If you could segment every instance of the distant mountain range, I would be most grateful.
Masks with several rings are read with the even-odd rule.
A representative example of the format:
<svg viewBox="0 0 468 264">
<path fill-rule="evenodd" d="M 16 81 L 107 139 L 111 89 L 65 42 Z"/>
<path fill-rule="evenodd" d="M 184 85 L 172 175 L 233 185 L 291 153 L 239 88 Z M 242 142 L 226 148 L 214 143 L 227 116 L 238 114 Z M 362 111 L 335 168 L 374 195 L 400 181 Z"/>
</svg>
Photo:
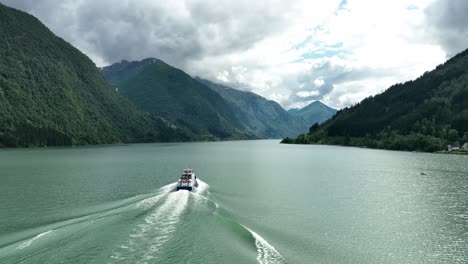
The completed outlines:
<svg viewBox="0 0 468 264">
<path fill-rule="evenodd" d="M 161 116 L 191 130 L 193 134 L 203 139 L 231 139 L 254 138 L 255 136 L 245 132 L 228 103 L 218 94 L 194 79 L 184 72 L 159 60 L 151 58 L 137 62 L 122 61 L 107 67 L 102 68 L 102 73 L 118 90 L 122 94 L 142 110 L 151 113 Z"/>
<path fill-rule="evenodd" d="M 309 123 L 306 123 L 302 118 L 291 115 L 277 103 L 251 92 L 242 91 L 218 84 L 197 77 L 197 80 L 221 95 L 231 106 L 236 116 L 245 129 L 250 132 L 261 138 L 281 138 L 287 136 L 296 136 L 302 133 L 308 129 Z"/>
<path fill-rule="evenodd" d="M 115 143 L 120 142 L 141 142 L 190 140 L 183 130 L 158 117 L 138 110 L 108 84 L 92 61 L 78 50 L 60 38 L 56 36 L 36 18 L 26 13 L 0 4 L 0 147 L 65 145 Z"/>
<path fill-rule="evenodd" d="M 35 17 L 0 4 L 0 147 L 72 145 L 129 142 L 147 142 L 291 137 L 309 131 L 295 138 L 285 138 L 284 143 L 304 143 L 335 144 L 404 150 L 434 151 L 443 149 L 448 144 L 456 145 L 468 141 L 468 50 L 461 53 L 416 80 L 394 85 L 381 94 L 367 98 L 356 105 L 336 112 L 320 102 L 314 102 L 302 109 L 285 110 L 278 104 L 253 93 L 237 90 L 199 78 L 196 79 L 158 59 L 151 58 L 136 62 L 122 61 L 99 70 L 89 58 L 68 43 L 56 36 Z"/>
<path fill-rule="evenodd" d="M 282 142 L 289 143 L 303 143 L 336 144 L 402 150 L 435 151 L 445 149 L 448 144 L 457 145 L 468 141 L 468 50 L 465 50 L 432 71 L 425 73 L 414 81 L 394 85 L 381 94 L 369 97 L 354 106 L 340 110 L 332 119 L 319 126 L 311 127 L 309 134 L 300 136 L 294 139 L 287 138 Z"/>
<path fill-rule="evenodd" d="M 242 91 L 208 81 L 198 77 L 194 79 L 184 72 L 169 65 L 158 59 L 148 58 L 141 61 L 135 61 L 129 62 L 124 60 L 101 69 L 104 76 L 119 92 L 143 110 L 163 117 L 189 129 L 196 135 L 202 135 L 202 138 L 209 139 L 270 138 L 279 138 L 287 136 L 296 136 L 306 131 L 309 125 L 308 119 L 321 120 L 327 116 L 329 118 L 333 115 L 334 111 L 320 103 L 309 106 L 306 111 L 300 111 L 301 115 L 291 115 L 277 103 L 250 92 Z"/>
</svg>

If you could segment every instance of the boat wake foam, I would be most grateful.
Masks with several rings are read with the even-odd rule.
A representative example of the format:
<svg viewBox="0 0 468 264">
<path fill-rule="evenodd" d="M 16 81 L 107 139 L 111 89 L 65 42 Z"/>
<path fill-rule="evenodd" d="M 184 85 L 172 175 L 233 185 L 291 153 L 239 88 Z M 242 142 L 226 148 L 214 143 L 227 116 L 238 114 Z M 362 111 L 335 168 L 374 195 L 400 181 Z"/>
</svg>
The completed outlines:
<svg viewBox="0 0 468 264">
<path fill-rule="evenodd" d="M 255 242 L 255 246 L 257 250 L 257 261 L 261 264 L 283 264 L 287 263 L 284 257 L 267 241 L 257 233 L 243 225 L 238 223 L 236 223 L 250 233 Z M 209 185 L 202 181 L 198 179 L 199 186 L 193 194 L 196 199 L 197 203 L 201 203 L 202 200 L 207 201 L 214 204 L 216 210 L 220 207 L 218 203 L 209 198 L 209 194 L 207 192 Z"/>
<path fill-rule="evenodd" d="M 55 230 L 51 230 L 41 233 L 26 241 L 17 246 L 17 249 L 23 249 L 31 245 L 31 243 L 40 238 L 54 231 Z"/>
<path fill-rule="evenodd" d="M 255 244 L 257 248 L 257 261 L 261 264 L 283 264 L 287 263 L 286 261 L 279 252 L 262 237 L 255 232 L 248 228 L 242 225 L 247 231 L 249 231 L 255 240 Z"/>
<path fill-rule="evenodd" d="M 187 206 L 190 193 L 186 191 L 178 191 L 160 195 L 147 199 L 152 199 L 151 203 L 155 204 L 163 198 L 165 198 L 164 202 L 148 215 L 144 219 L 144 223 L 138 225 L 132 234 L 129 235 L 130 239 L 125 244 L 120 246 L 120 249 L 111 256 L 115 263 L 127 261 L 127 258 L 134 260 L 138 259 L 144 262 L 157 259 L 157 254 L 165 243 L 171 239 L 172 235 L 176 229 L 176 224 L 178 223 L 183 212 Z M 148 202 L 144 202 L 145 206 L 146 206 Z"/>
<path fill-rule="evenodd" d="M 194 192 L 195 193 L 200 194 L 198 195 L 202 195 L 208 190 L 209 186 L 208 184 L 199 179 L 197 179 L 198 185 L 198 186 Z"/>
<path fill-rule="evenodd" d="M 147 209 L 152 207 L 156 204 L 166 195 L 173 191 L 176 187 L 177 183 L 172 183 L 162 187 L 157 191 L 158 195 L 153 196 L 140 201 L 136 204 L 138 208 L 140 208 Z"/>
</svg>

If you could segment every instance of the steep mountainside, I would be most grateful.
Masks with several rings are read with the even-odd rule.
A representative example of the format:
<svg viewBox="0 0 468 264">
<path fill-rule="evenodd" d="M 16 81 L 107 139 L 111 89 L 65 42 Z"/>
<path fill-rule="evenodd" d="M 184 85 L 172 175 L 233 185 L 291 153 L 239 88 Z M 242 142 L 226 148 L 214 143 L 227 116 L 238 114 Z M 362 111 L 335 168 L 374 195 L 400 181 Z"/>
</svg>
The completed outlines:
<svg viewBox="0 0 468 264">
<path fill-rule="evenodd" d="M 163 62 L 155 58 L 149 58 L 139 61 L 131 61 L 131 62 L 124 60 L 106 67 L 102 67 L 101 71 L 104 76 L 113 86 L 117 86 L 117 84 L 134 76 L 141 72 L 146 66 L 154 64 L 166 64 Z"/>
<path fill-rule="evenodd" d="M 309 135 L 303 135 L 295 139 L 284 139 L 285 143 L 318 143 L 350 145 L 392 149 L 409 150 L 434 151 L 444 149 L 449 144 L 468 142 L 468 49 L 431 71 L 427 72 L 416 80 L 394 85 L 381 94 L 367 98 L 355 106 L 338 111 L 336 116 L 318 127 L 311 127 Z"/>
<path fill-rule="evenodd" d="M 86 144 L 172 140 L 183 140 L 187 139 L 181 131 L 170 127 L 166 121 L 141 112 L 135 108 L 115 91 L 105 80 L 92 61 L 78 50 L 51 32 L 35 17 L 0 4 L 0 146 L 32 146 Z"/>
<path fill-rule="evenodd" d="M 102 69 L 103 74 L 117 87 L 119 92 L 143 110 L 152 113 L 156 114 L 173 121 L 182 126 L 189 128 L 194 134 L 199 135 L 206 139 L 231 139 L 248 138 L 254 136 L 245 131 L 231 108 L 223 98 L 215 92 L 197 81 L 184 72 L 156 59 L 148 59 L 140 62 L 121 62 Z"/>
<path fill-rule="evenodd" d="M 306 124 L 322 123 L 331 118 L 338 110 L 331 108 L 319 101 L 315 101 L 308 105 L 303 108 L 299 109 L 295 108 L 287 111 L 292 115 L 301 117 L 308 123 Z"/>
<path fill-rule="evenodd" d="M 309 123 L 304 121 L 301 117 L 292 116 L 277 103 L 251 92 L 247 92 L 238 90 L 218 84 L 197 77 L 198 81 L 209 87 L 221 95 L 224 99 L 228 101 L 235 113 L 237 117 L 247 130 L 262 138 L 279 138 L 287 136 L 296 136 L 302 133 L 308 129 Z"/>
</svg>

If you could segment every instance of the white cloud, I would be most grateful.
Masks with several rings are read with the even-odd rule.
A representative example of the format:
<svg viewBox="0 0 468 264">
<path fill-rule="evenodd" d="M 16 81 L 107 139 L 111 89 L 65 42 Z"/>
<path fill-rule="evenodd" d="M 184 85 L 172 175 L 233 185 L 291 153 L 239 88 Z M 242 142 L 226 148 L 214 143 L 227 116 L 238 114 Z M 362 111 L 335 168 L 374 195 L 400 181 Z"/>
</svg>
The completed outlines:
<svg viewBox="0 0 468 264">
<path fill-rule="evenodd" d="M 321 100 L 333 107 L 340 108 L 357 102 L 367 96 L 378 93 L 395 83 L 415 78 L 445 60 L 446 56 L 466 44 L 468 28 L 464 14 L 465 0 L 444 1 L 440 0 L 390 0 L 386 1 L 358 0 L 334 0 L 328 1 L 312 0 L 270 1 L 266 0 L 250 1 L 246 0 L 230 1 L 225 0 L 137 1 L 46 0 L 41 2 L 24 0 L 0 0 L 8 5 L 30 12 L 37 16 L 57 34 L 73 44 L 89 56 L 100 66 L 123 59 L 136 60 L 148 57 L 157 57 L 192 74 L 244 90 L 251 90 L 270 99 L 277 101 L 287 108 L 317 100 Z M 458 20 L 450 16 L 452 7 L 458 7 Z M 445 32 L 450 35 L 450 42 L 443 39 Z"/>
<path fill-rule="evenodd" d="M 317 91 L 300 91 L 296 93 L 297 96 L 302 97 L 308 97 L 315 96 L 319 95 L 319 92 Z"/>
<path fill-rule="evenodd" d="M 323 79 L 319 78 L 314 80 L 314 84 L 316 87 L 320 87 L 324 85 L 325 83 L 325 81 Z"/>
<path fill-rule="evenodd" d="M 241 88 L 250 86 L 256 92 L 271 99 L 271 91 L 282 94 L 280 102 L 287 108 L 312 99 L 324 101 L 334 107 L 340 108 L 355 103 L 368 96 L 381 92 L 393 84 L 416 78 L 424 72 L 432 69 L 446 59 L 446 53 L 438 44 L 427 41 L 425 9 L 432 1 L 418 1 L 412 4 L 407 1 L 373 1 L 349 0 L 340 10 L 335 3 L 334 12 L 330 12 L 320 21 L 296 25 L 292 23 L 295 38 L 289 38 L 289 34 L 280 34 L 257 43 L 250 49 L 230 55 L 222 56 L 219 65 L 217 61 L 220 57 L 206 58 L 201 62 L 193 61 L 188 64 L 190 71 L 210 78 L 211 72 L 220 70 L 227 65 L 242 65 L 244 71 L 241 78 L 235 78 L 239 73 L 233 72 L 225 84 Z M 202 69 L 199 65 L 208 63 L 216 67 Z M 260 70 L 263 82 L 259 82 L 256 76 Z M 320 90 L 310 90 L 315 87 L 319 88 L 326 82 L 327 86 Z M 303 23 L 307 20 L 299 20 Z"/>
</svg>

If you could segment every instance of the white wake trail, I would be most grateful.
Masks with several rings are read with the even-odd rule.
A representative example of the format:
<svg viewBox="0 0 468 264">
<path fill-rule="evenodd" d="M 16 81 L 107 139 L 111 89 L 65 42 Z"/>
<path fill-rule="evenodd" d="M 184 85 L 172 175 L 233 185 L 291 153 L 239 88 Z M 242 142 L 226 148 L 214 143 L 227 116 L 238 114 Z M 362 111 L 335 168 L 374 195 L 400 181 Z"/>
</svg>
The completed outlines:
<svg viewBox="0 0 468 264">
<path fill-rule="evenodd" d="M 39 234 L 28 240 L 24 242 L 17 247 L 17 249 L 23 249 L 31 245 L 31 243 L 43 236 L 44 236 L 52 232 L 54 230 L 50 230 Z"/>
<path fill-rule="evenodd" d="M 127 256 L 133 256 L 129 259 L 139 259 L 141 263 L 146 263 L 151 260 L 156 259 L 159 252 L 164 244 L 169 240 L 176 229 L 176 225 L 179 221 L 181 216 L 187 205 L 189 196 L 190 195 L 188 191 L 179 191 L 166 194 L 161 194 L 152 198 L 151 203 L 154 204 L 161 199 L 165 197 L 165 201 L 144 219 L 144 223 L 139 225 L 130 236 L 130 239 L 124 245 L 120 246 L 120 252 L 116 252 L 110 257 L 116 262 L 125 262 Z"/>
<path fill-rule="evenodd" d="M 255 244 L 257 248 L 257 261 L 261 264 L 283 264 L 287 263 L 286 261 L 276 249 L 271 245 L 263 238 L 255 232 L 248 228 L 242 225 L 243 227 L 251 233 L 255 240 Z"/>
<path fill-rule="evenodd" d="M 147 198 L 137 203 L 137 207 L 146 209 L 150 208 L 156 204 L 164 196 L 175 190 L 177 183 L 171 183 L 160 188 L 158 191 L 159 194 L 155 196 Z"/>
<path fill-rule="evenodd" d="M 198 186 L 194 192 L 195 193 L 201 195 L 202 195 L 208 190 L 209 186 L 208 184 L 199 179 L 197 179 Z"/>
<path fill-rule="evenodd" d="M 201 205 L 206 203 L 210 203 L 214 204 L 215 208 L 217 209 L 220 207 L 216 202 L 211 199 L 209 195 L 208 190 L 210 186 L 206 183 L 199 179 L 197 179 L 198 185 L 198 187 L 191 193 L 193 198 L 194 198 L 194 204 L 197 206 L 201 206 Z"/>
</svg>

